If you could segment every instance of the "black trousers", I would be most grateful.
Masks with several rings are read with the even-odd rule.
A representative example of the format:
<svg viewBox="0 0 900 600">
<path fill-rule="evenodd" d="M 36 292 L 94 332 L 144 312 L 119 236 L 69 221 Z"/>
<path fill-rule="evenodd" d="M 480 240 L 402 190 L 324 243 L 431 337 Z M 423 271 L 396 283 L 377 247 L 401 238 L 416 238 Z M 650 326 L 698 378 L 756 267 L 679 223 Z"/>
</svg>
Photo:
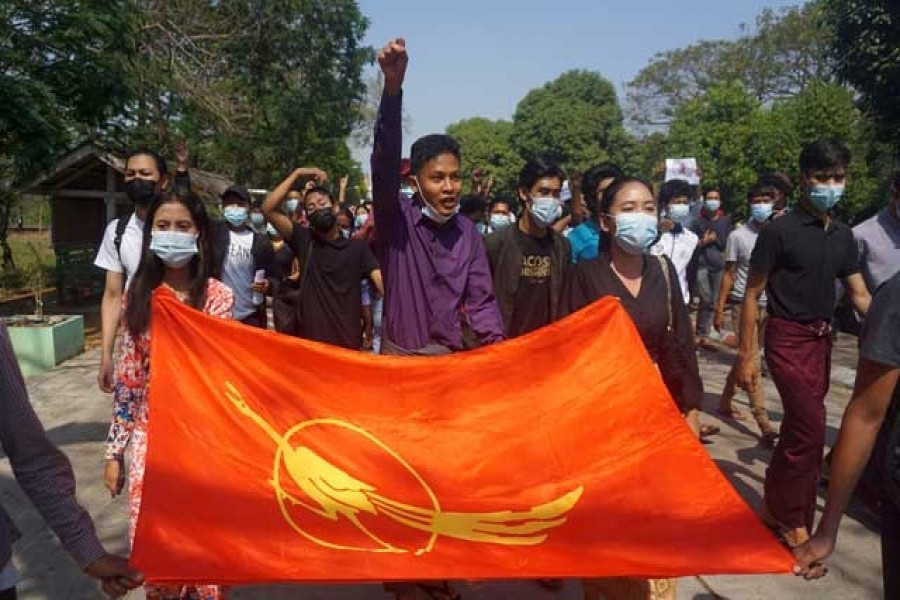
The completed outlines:
<svg viewBox="0 0 900 600">
<path fill-rule="evenodd" d="M 17 596 L 16 589 L 17 588 L 13 587 L 6 590 L 0 591 L 0 600 L 16 600 Z"/>
</svg>

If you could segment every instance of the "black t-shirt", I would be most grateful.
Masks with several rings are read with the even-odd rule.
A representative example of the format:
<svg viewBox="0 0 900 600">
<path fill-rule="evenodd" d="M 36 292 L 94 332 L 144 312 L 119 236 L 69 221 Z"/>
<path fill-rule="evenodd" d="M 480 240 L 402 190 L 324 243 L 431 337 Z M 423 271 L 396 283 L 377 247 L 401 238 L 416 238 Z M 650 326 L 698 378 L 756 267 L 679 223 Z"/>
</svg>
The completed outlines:
<svg viewBox="0 0 900 600">
<path fill-rule="evenodd" d="M 341 238 L 333 241 L 326 241 L 312 235 L 307 228 L 295 224 L 289 245 L 299 259 L 301 271 L 300 294 L 300 337 L 356 350 L 362 347 L 361 302 L 361 281 L 379 267 L 377 261 L 368 245 L 363 240 L 349 240 Z"/>
<path fill-rule="evenodd" d="M 798 322 L 807 322 L 832 319 L 836 302 L 835 280 L 860 272 L 857 246 L 850 227 L 834 219 L 826 231 L 823 220 L 806 211 L 802 206 L 797 206 L 792 211 L 768 224 L 760 233 L 752 254 L 750 264 L 753 269 L 768 275 L 767 292 L 767 305 L 770 315 Z"/>
<path fill-rule="evenodd" d="M 900 368 L 900 272 L 879 288 L 875 295 L 864 323 L 861 337 L 860 356 L 866 360 L 890 367 Z M 880 433 L 873 457 L 885 482 L 887 490 L 894 503 L 900 508 L 900 438 L 897 431 L 900 426 L 900 383 L 895 388 L 887 415 Z"/>
<path fill-rule="evenodd" d="M 675 266 L 666 258 L 661 261 L 656 257 L 645 255 L 640 289 L 636 297 L 627 289 L 610 264 L 608 254 L 602 254 L 598 259 L 578 262 L 571 271 L 563 291 L 562 309 L 565 314 L 572 313 L 606 296 L 616 296 L 633 321 L 651 359 L 657 363 L 663 379 L 671 394 L 683 411 L 699 407 L 703 399 L 703 386 L 694 349 L 693 332 L 687 308 L 683 300 Z M 662 267 L 664 263 L 669 272 L 668 287 Z M 667 306 L 670 297 L 672 302 Z"/>
<path fill-rule="evenodd" d="M 517 229 L 517 241 L 521 255 L 521 266 L 515 298 L 515 306 L 507 333 L 509 338 L 514 338 L 549 324 L 551 320 L 550 296 L 551 292 L 550 280 L 553 243 L 549 234 L 540 239 L 532 237 Z"/>
</svg>

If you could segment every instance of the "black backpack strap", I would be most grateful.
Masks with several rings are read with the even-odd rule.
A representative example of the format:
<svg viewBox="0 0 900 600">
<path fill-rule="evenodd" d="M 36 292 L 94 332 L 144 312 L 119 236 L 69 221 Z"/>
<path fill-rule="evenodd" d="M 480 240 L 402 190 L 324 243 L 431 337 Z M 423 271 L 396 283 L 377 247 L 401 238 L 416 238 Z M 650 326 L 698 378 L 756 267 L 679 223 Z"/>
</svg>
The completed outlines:
<svg viewBox="0 0 900 600">
<path fill-rule="evenodd" d="M 127 215 L 118 219 L 115 231 L 114 244 L 118 257 L 121 263 L 121 249 L 122 239 L 132 215 Z"/>
</svg>

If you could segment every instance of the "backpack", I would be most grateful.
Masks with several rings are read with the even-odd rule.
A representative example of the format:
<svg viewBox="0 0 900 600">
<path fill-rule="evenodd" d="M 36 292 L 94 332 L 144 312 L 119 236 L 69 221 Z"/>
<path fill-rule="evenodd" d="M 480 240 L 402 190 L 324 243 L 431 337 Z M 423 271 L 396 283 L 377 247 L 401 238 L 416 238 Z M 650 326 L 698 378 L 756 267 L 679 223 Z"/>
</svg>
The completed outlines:
<svg viewBox="0 0 900 600">
<path fill-rule="evenodd" d="M 132 215 L 129 214 L 118 219 L 116 226 L 114 240 L 114 244 L 119 261 L 121 262 L 121 249 L 122 239 Z"/>
</svg>

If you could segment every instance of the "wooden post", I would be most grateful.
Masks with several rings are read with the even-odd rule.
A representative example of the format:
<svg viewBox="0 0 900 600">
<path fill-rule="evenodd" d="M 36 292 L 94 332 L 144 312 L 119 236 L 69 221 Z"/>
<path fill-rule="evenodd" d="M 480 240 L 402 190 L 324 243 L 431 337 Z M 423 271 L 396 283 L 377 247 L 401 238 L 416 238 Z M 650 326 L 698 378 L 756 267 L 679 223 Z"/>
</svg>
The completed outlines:
<svg viewBox="0 0 900 600">
<path fill-rule="evenodd" d="M 108 223 L 116 218 L 117 212 L 116 208 L 115 183 L 116 183 L 115 170 L 111 167 L 107 165 L 106 168 L 106 193 L 104 197 L 104 201 L 106 206 L 106 222 Z"/>
</svg>

